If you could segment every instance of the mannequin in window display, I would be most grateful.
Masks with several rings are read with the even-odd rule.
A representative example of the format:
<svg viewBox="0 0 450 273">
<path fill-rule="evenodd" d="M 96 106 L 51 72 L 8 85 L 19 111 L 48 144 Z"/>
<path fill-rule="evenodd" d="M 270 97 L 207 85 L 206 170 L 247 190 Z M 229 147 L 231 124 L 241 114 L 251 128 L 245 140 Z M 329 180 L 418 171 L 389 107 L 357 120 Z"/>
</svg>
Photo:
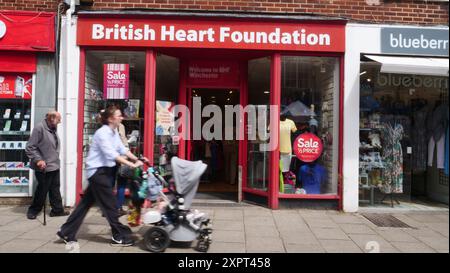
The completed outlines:
<svg viewBox="0 0 450 273">
<path fill-rule="evenodd" d="M 280 117 L 280 159 L 283 163 L 283 172 L 289 171 L 290 162 L 292 153 L 291 133 L 294 133 L 298 130 L 295 124 L 292 120 L 287 118 L 287 111 L 283 111 Z"/>
<path fill-rule="evenodd" d="M 284 107 L 281 112 L 280 119 L 280 166 L 282 174 L 281 178 L 282 177 L 289 173 L 291 163 L 292 153 L 292 149 L 291 134 L 297 132 L 297 128 L 293 120 L 286 118 L 289 111 Z"/>
</svg>

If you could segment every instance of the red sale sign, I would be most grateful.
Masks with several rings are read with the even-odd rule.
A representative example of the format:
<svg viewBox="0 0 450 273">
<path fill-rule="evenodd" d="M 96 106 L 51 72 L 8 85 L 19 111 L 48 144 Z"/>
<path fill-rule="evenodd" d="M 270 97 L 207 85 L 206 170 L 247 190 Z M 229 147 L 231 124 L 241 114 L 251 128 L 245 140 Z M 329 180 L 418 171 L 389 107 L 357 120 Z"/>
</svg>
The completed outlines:
<svg viewBox="0 0 450 273">
<path fill-rule="evenodd" d="M 32 74 L 0 74 L 0 99 L 31 99 L 32 95 Z"/>
<path fill-rule="evenodd" d="M 129 64 L 104 64 L 104 97 L 107 99 L 128 99 L 129 87 Z"/>
<path fill-rule="evenodd" d="M 323 150 L 323 145 L 321 139 L 315 135 L 311 133 L 305 133 L 300 135 L 295 139 L 293 147 L 294 153 L 296 154 L 297 158 L 304 162 L 313 162 L 319 158 Z"/>
</svg>

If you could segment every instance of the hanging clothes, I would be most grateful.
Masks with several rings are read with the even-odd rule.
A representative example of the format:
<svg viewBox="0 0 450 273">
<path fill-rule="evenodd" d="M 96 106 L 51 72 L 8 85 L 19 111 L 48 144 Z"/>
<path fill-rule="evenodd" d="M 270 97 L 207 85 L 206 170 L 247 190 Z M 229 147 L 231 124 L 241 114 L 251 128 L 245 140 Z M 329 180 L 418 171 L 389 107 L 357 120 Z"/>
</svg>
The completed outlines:
<svg viewBox="0 0 450 273">
<path fill-rule="evenodd" d="M 412 168 L 417 171 L 426 171 L 427 163 L 426 165 L 427 159 L 427 151 L 428 153 L 427 147 L 428 143 L 427 142 L 427 129 L 426 122 L 429 109 L 428 107 L 424 107 L 419 110 L 414 112 L 413 121 L 414 122 L 413 126 L 412 141 L 413 153 L 413 157 Z"/>
<path fill-rule="evenodd" d="M 317 163 L 307 164 L 300 167 L 299 171 L 297 176 L 301 183 L 302 187 L 306 192 L 306 194 L 322 194 L 321 190 L 322 186 L 326 183 L 328 178 L 327 169 L 321 165 Z"/>
<path fill-rule="evenodd" d="M 403 137 L 404 130 L 402 125 L 400 124 L 391 125 L 390 123 L 383 123 L 382 136 L 384 142 L 383 147 L 383 159 L 385 166 L 383 174 L 383 184 L 381 190 L 386 193 L 403 193 L 403 159 L 402 146 L 400 141 Z"/>
<path fill-rule="evenodd" d="M 447 130 L 445 138 L 445 151 L 444 174 L 448 176 L 449 174 L 449 140 L 449 128 L 447 125 Z"/>
</svg>

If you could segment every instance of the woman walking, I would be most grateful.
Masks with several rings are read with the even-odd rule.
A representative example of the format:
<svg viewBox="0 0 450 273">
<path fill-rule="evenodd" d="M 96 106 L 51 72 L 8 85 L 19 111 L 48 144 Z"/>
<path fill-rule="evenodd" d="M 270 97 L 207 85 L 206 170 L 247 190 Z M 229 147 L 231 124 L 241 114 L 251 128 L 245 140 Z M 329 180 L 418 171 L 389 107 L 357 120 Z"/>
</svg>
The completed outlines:
<svg viewBox="0 0 450 273">
<path fill-rule="evenodd" d="M 117 129 L 123 118 L 120 110 L 114 106 L 110 106 L 101 113 L 101 120 L 104 125 L 95 132 L 86 162 L 86 173 L 89 183 L 79 204 L 59 230 L 56 235 L 66 243 L 71 242 L 76 242 L 76 235 L 85 217 L 91 206 L 95 203 L 100 207 L 108 222 L 111 227 L 112 233 L 111 246 L 130 246 L 134 244 L 131 234 L 131 229 L 119 222 L 119 215 L 116 206 L 116 200 L 111 182 L 115 178 L 116 170 L 116 163 L 124 164 L 136 169 L 144 164 L 128 150 L 124 146 L 121 140 Z M 144 157 L 143 161 L 148 161 Z M 127 158 L 134 162 L 125 159 Z"/>
</svg>

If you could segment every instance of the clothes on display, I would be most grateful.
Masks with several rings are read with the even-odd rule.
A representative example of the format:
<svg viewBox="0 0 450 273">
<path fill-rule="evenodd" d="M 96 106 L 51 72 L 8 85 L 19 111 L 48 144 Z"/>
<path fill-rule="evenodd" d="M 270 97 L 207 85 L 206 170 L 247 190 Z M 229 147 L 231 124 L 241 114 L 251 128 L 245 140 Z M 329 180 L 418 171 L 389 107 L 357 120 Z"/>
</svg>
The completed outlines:
<svg viewBox="0 0 450 273">
<path fill-rule="evenodd" d="M 306 164 L 301 167 L 298 172 L 297 178 L 300 182 L 304 191 L 308 194 L 322 194 L 321 189 L 324 184 L 327 183 L 328 177 L 326 168 L 321 165 L 317 163 L 309 163 L 311 164 Z"/>
<path fill-rule="evenodd" d="M 384 182 L 381 188 L 382 191 L 386 193 L 403 193 L 403 157 L 402 146 L 400 142 L 403 138 L 404 130 L 403 126 L 399 123 L 392 125 L 389 123 L 384 123 L 382 131 L 382 137 L 384 141 L 383 146 L 383 157 L 384 167 L 383 176 Z"/>
<path fill-rule="evenodd" d="M 448 126 L 448 105 L 437 101 L 434 109 L 427 117 L 427 125 L 428 147 L 428 166 L 433 166 L 433 161 L 435 148 L 436 146 L 437 165 L 437 169 L 444 169 L 445 149 L 445 139 L 446 129 Z"/>
<path fill-rule="evenodd" d="M 444 174 L 448 176 L 449 174 L 449 148 L 450 150 L 449 143 L 449 126 L 447 126 L 447 130 L 445 138 L 445 152 L 444 169 Z"/>
<path fill-rule="evenodd" d="M 429 139 L 428 148 L 428 166 L 431 167 L 433 166 L 434 152 L 436 147 L 437 164 L 437 168 L 440 169 L 444 169 L 445 151 L 445 135 L 443 134 L 440 139 L 436 142 L 433 136 Z"/>
<path fill-rule="evenodd" d="M 413 128 L 414 134 L 412 134 L 412 145 L 413 157 L 412 168 L 418 171 L 426 171 L 427 153 L 428 153 L 427 146 L 428 148 L 427 137 L 427 132 L 426 128 L 427 117 L 429 110 L 429 106 L 425 105 L 419 109 L 415 110 L 413 116 Z"/>
<path fill-rule="evenodd" d="M 292 120 L 286 118 L 285 120 L 281 120 L 280 123 L 280 153 L 282 154 L 286 154 L 291 155 L 292 153 L 291 133 L 297 132 L 297 128 L 295 124 Z"/>
<path fill-rule="evenodd" d="M 290 166 L 292 155 L 288 154 L 280 154 L 280 159 L 282 163 L 282 172 L 288 172 L 290 168 Z"/>
<path fill-rule="evenodd" d="M 428 138 L 429 138 L 433 137 L 435 142 L 438 142 L 445 133 L 445 131 L 448 125 L 449 114 L 448 109 L 449 109 L 447 104 L 443 104 L 438 101 L 436 104 L 435 109 L 428 115 L 427 120 L 427 128 Z"/>
</svg>

